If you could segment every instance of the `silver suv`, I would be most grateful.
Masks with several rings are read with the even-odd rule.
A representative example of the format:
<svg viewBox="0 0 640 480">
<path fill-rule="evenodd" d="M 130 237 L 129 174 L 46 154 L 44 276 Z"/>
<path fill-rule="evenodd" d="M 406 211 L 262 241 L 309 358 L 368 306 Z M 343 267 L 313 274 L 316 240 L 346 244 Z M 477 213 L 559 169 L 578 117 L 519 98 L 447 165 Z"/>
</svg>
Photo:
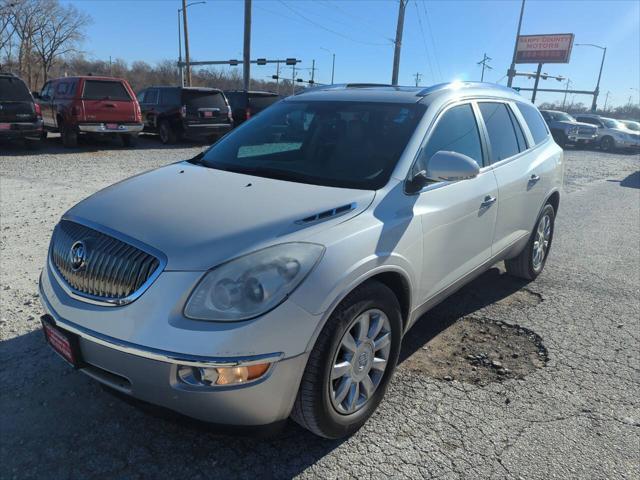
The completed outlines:
<svg viewBox="0 0 640 480">
<path fill-rule="evenodd" d="M 587 123 L 596 126 L 598 130 L 598 136 L 597 140 L 602 151 L 612 151 L 617 149 L 640 150 L 640 134 L 630 129 L 620 121 L 610 118 L 602 117 L 595 114 L 580 114 L 575 117 L 578 122 Z"/>
<path fill-rule="evenodd" d="M 198 156 L 129 179 L 98 192 L 69 210 L 54 229 L 47 264 L 39 282 L 44 309 L 43 328 L 51 346 L 76 368 L 115 390 L 205 421 L 238 425 L 268 425 L 291 417 L 316 434 L 331 438 L 347 436 L 363 425 L 381 401 L 396 366 L 402 338 L 426 311 L 495 263 L 504 260 L 509 273 L 532 281 L 542 272 L 551 245 L 560 196 L 563 152 L 554 142 L 538 110 L 512 90 L 490 84 L 454 83 L 424 89 L 355 85 L 320 88 L 285 99 L 260 113 Z"/>
</svg>

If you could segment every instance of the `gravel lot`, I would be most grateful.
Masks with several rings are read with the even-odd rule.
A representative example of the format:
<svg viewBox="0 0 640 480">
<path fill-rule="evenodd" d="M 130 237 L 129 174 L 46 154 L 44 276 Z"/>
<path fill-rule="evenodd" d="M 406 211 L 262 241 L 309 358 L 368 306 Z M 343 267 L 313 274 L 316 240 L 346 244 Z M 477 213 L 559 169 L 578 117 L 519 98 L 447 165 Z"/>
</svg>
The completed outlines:
<svg viewBox="0 0 640 480">
<path fill-rule="evenodd" d="M 632 155 L 570 150 L 566 152 L 566 191 L 562 199 L 552 251 L 544 275 L 527 285 L 509 278 L 497 266 L 429 313 L 409 334 L 396 375 L 381 408 L 359 433 L 344 441 L 322 441 L 291 423 L 277 437 L 225 436 L 205 426 L 150 414 L 108 395 L 93 380 L 68 368 L 45 344 L 40 330 L 37 279 L 45 260 L 50 233 L 61 214 L 80 199 L 127 176 L 195 155 L 203 146 L 185 144 L 168 149 L 152 138 L 142 138 L 137 149 L 129 150 L 113 144 L 83 145 L 75 151 L 65 150 L 51 138 L 39 152 L 28 152 L 14 146 L 0 145 L 1 202 L 0 249 L 0 478 L 177 478 L 402 477 L 456 479 L 502 478 L 525 479 L 640 479 L 640 157 Z"/>
</svg>

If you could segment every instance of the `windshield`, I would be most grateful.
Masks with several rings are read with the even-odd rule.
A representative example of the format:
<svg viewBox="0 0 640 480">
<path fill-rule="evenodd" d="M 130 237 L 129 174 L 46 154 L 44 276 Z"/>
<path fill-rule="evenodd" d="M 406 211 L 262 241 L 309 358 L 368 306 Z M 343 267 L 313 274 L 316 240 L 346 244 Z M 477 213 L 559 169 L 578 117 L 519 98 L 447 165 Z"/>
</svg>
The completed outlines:
<svg viewBox="0 0 640 480">
<path fill-rule="evenodd" d="M 624 128 L 624 127 L 621 123 L 614 119 L 602 118 L 601 120 L 607 128 Z"/>
<path fill-rule="evenodd" d="M 0 79 L 0 101 L 13 101 L 20 102 L 31 101 L 31 95 L 23 81 L 14 77 L 4 77 Z"/>
<path fill-rule="evenodd" d="M 640 123 L 632 121 L 623 121 L 624 125 L 629 129 L 635 131 L 639 131 L 640 129 Z"/>
<path fill-rule="evenodd" d="M 248 174 L 298 182 L 340 187 L 373 190 L 384 186 L 425 110 L 424 106 L 417 104 L 409 104 L 365 102 L 319 102 L 285 101 L 272 106 L 212 146 L 204 155 L 201 161 L 204 165 L 214 168 Z"/>
<path fill-rule="evenodd" d="M 570 115 L 564 112 L 553 112 L 552 114 L 552 118 L 557 121 L 564 121 L 575 122 L 576 120 Z"/>
</svg>

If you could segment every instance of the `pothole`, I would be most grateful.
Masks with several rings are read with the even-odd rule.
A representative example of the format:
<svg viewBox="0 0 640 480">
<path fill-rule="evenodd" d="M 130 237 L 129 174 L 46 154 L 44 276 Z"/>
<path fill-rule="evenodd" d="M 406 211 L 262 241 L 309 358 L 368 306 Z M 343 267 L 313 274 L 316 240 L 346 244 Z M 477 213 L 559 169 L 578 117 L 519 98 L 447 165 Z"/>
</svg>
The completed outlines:
<svg viewBox="0 0 640 480">
<path fill-rule="evenodd" d="M 545 365 L 548 359 L 548 354 L 540 336 L 526 328 L 486 318 L 465 318 L 458 321 L 438 334 L 404 361 L 401 367 L 447 381 L 454 380 L 482 385 L 513 378 L 520 379 Z"/>
</svg>

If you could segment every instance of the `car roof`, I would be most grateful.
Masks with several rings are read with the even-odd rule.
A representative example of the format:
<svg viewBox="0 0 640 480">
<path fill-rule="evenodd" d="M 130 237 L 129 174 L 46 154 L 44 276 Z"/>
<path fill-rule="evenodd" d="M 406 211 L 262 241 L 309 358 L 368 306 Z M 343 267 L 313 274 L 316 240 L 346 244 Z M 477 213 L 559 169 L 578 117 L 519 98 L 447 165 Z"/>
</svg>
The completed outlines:
<svg viewBox="0 0 640 480">
<path fill-rule="evenodd" d="M 346 84 L 315 87 L 287 98 L 286 101 L 305 101 L 309 100 L 316 101 L 360 101 L 394 103 L 417 103 L 427 99 L 439 98 L 448 96 L 455 97 L 492 97 L 530 103 L 514 90 L 510 88 L 495 84 L 476 82 L 451 82 L 425 87 L 399 86 L 372 84 Z"/>
<path fill-rule="evenodd" d="M 76 75 L 78 76 L 61 77 L 52 79 L 50 81 L 76 80 L 82 79 L 87 80 L 112 81 L 125 81 L 125 79 L 116 77 L 103 76 L 91 75 Z"/>
<path fill-rule="evenodd" d="M 557 110 L 553 110 L 545 109 L 543 110 L 539 110 L 542 112 L 559 113 L 568 113 L 563 111 Z"/>
<path fill-rule="evenodd" d="M 243 93 L 255 95 L 272 96 L 278 96 L 278 94 L 274 93 L 275 92 L 262 91 L 257 91 L 251 90 L 247 91 L 243 90 L 224 90 L 225 93 L 238 93 L 242 94 Z"/>
</svg>

